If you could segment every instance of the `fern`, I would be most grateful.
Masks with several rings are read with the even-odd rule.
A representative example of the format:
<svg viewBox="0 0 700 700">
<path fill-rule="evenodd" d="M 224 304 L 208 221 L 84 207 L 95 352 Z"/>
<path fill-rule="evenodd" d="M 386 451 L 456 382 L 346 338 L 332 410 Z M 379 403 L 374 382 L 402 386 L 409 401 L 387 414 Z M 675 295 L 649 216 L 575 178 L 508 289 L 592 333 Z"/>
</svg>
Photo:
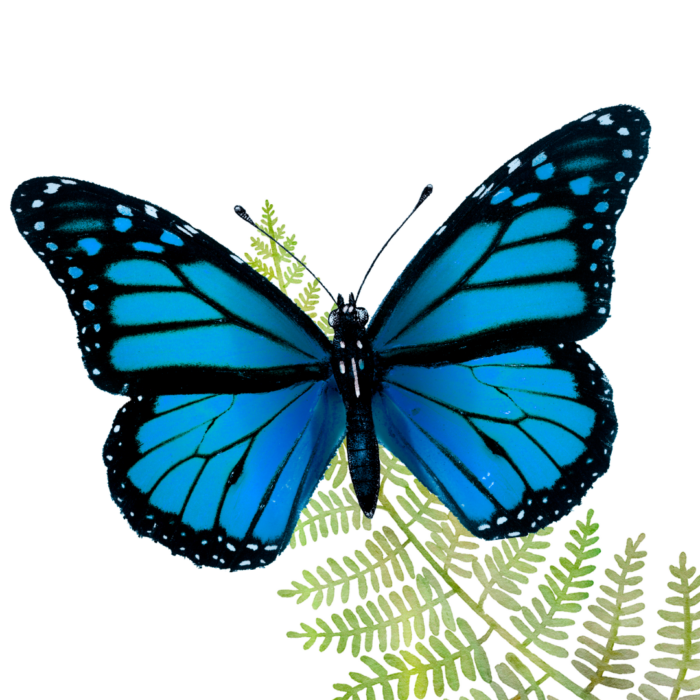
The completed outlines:
<svg viewBox="0 0 700 700">
<path fill-rule="evenodd" d="M 262 209 L 262 216 L 259 227 L 265 231 L 269 237 L 250 237 L 254 255 L 245 252 L 245 258 L 251 267 L 279 287 L 284 293 L 288 293 L 288 288 L 293 285 L 302 283 L 306 270 L 303 264 L 307 256 L 300 257 L 301 262 L 294 260 L 289 253 L 294 253 L 298 243 L 294 234 L 286 235 L 285 225 L 277 226 L 278 219 L 275 215 L 274 207 L 267 199 Z M 312 279 L 302 290 L 293 302 L 313 320 L 317 317 L 316 308 L 320 301 L 319 296 L 321 286 L 317 279 Z M 332 330 L 327 322 L 328 313 L 317 321 L 326 335 L 332 336 Z M 272 265 L 265 262 L 271 259 Z"/>
<path fill-rule="evenodd" d="M 336 454 L 331 461 L 324 476 L 326 481 L 332 481 L 333 488 L 338 488 L 349 475 L 349 465 L 347 455 L 347 447 L 346 440 L 343 440 Z"/>
<path fill-rule="evenodd" d="M 551 560 L 553 525 L 525 538 L 503 540 L 484 548 L 393 456 L 381 448 L 382 486 L 378 507 L 392 522 L 378 528 L 361 514 L 348 481 L 344 445 L 326 472 L 327 487 L 320 490 L 303 513 L 289 547 L 293 549 L 356 530 L 370 533 L 362 547 L 300 572 L 300 578 L 275 594 L 317 612 L 340 602 L 343 610 L 300 623 L 298 630 L 287 630 L 286 639 L 300 641 L 303 650 L 347 654 L 366 670 L 348 670 L 348 680 L 331 684 L 341 700 L 374 700 L 378 688 L 385 699 L 457 697 L 464 700 L 549 699 L 560 697 L 544 690 L 559 687 L 569 698 L 597 699 L 599 687 L 617 691 L 624 700 L 700 697 L 700 578 L 684 550 L 669 567 L 668 596 L 655 614 L 662 621 L 652 648 L 658 655 L 648 657 L 641 683 L 633 678 L 641 669 L 647 637 L 637 631 L 647 623 L 643 573 L 646 567 L 645 533 L 626 538 L 622 552 L 613 554 L 614 566 L 601 570 L 606 582 L 595 580 L 602 551 L 595 511 L 591 506 L 569 531 L 563 547 L 568 555 Z M 252 235 L 254 255 L 244 254 L 249 263 L 286 292 L 295 285 L 302 288 L 293 298 L 329 336 L 328 311 L 319 315 L 320 287 L 316 281 L 306 283 L 304 270 L 276 246 Z M 265 200 L 259 225 L 295 253 L 299 241 L 281 225 L 270 200 Z M 493 664 L 486 645 L 496 636 L 509 647 L 502 660 Z M 524 589 L 535 580 L 538 594 L 523 602 Z M 452 607 L 456 599 L 466 606 L 470 618 L 456 614 Z M 476 598 L 464 586 L 474 580 L 480 592 Z M 568 662 L 569 674 L 549 661 Z M 358 602 L 350 606 L 354 586 Z M 573 634 L 574 654 L 568 649 Z M 418 525 L 427 536 L 417 534 Z"/>
</svg>

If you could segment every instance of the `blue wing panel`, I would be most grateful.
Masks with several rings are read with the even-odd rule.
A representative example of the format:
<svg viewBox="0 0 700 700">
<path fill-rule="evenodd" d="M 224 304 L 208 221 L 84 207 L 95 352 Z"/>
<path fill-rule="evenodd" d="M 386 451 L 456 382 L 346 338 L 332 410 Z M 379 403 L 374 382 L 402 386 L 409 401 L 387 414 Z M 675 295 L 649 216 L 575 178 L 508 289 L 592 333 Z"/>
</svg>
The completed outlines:
<svg viewBox="0 0 700 700">
<path fill-rule="evenodd" d="M 112 496 L 133 528 L 198 564 L 229 569 L 254 568 L 270 563 L 289 542 L 299 514 L 307 503 L 345 433 L 345 409 L 333 379 L 322 382 L 304 382 L 263 394 L 215 395 L 173 395 L 132 399 L 118 415 L 104 451 Z"/>
<path fill-rule="evenodd" d="M 226 248 L 169 212 L 144 201 L 89 183 L 55 177 L 33 179 L 22 184 L 13 195 L 12 208 L 19 230 L 63 290 L 77 324 L 79 344 L 89 376 L 100 388 L 114 393 L 158 395 L 213 392 L 233 394 L 284 387 L 303 380 L 324 380 L 328 375 L 329 342 L 313 322 L 290 299 Z"/>
<path fill-rule="evenodd" d="M 579 340 L 598 330 L 609 316 L 613 277 L 612 260 L 616 224 L 647 155 L 650 126 L 643 112 L 633 107 L 619 106 L 597 111 L 567 125 L 531 146 L 499 169 L 475 191 L 433 235 L 395 283 L 367 328 L 373 347 L 393 364 L 432 364 L 445 361 L 460 362 L 520 347 Z"/>
<path fill-rule="evenodd" d="M 601 371 L 581 348 L 572 343 L 553 346 L 533 347 L 470 362 L 432 367 L 397 365 L 386 370 L 373 402 L 373 416 L 379 441 L 408 466 L 419 480 L 439 497 L 470 531 L 488 539 L 522 535 L 537 530 L 567 514 L 581 499 L 593 482 L 607 470 L 616 429 L 610 386 Z"/>
</svg>

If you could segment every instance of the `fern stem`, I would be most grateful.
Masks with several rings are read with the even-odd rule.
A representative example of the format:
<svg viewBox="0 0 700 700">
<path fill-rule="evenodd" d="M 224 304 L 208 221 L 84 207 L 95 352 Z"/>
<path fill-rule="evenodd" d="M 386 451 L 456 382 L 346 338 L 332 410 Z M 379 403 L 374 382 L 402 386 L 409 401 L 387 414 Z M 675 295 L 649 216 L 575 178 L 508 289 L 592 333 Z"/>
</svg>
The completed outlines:
<svg viewBox="0 0 700 700">
<path fill-rule="evenodd" d="M 530 684 L 525 690 L 525 697 L 536 687 L 541 687 L 542 683 L 550 677 L 550 673 L 545 673 L 542 677 L 533 684 Z M 509 699 L 512 700 L 521 700 L 521 694 L 519 693 Z"/>
<path fill-rule="evenodd" d="M 690 600 L 690 595 L 683 595 L 684 635 L 684 639 L 682 659 L 684 663 L 684 667 L 680 669 L 669 700 L 677 700 L 681 690 L 681 685 L 687 675 L 688 665 L 692 659 L 691 647 L 692 631 L 693 633 Z M 690 584 L 690 575 L 686 579 L 680 578 L 684 584 Z"/>
</svg>

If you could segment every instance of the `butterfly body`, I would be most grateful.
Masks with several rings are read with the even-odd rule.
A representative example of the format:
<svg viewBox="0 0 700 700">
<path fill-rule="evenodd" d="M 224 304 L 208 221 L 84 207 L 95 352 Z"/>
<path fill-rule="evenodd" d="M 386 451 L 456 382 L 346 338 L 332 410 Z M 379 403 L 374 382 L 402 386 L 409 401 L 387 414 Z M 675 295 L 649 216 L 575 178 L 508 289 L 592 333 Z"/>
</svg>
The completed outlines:
<svg viewBox="0 0 700 700">
<path fill-rule="evenodd" d="M 477 536 L 487 539 L 522 536 L 567 515 L 608 468 L 617 424 L 607 377 L 576 342 L 599 330 L 609 316 L 616 225 L 647 156 L 650 127 L 643 111 L 622 105 L 592 112 L 552 133 L 508 161 L 472 192 L 418 252 L 372 317 L 351 298 L 328 317 L 335 332 L 333 343 L 287 296 L 221 244 L 160 206 L 92 183 L 57 177 L 34 178 L 19 186 L 11 202 L 18 229 L 67 297 L 87 373 L 100 389 L 129 397 L 116 417 L 103 452 L 111 494 L 133 529 L 200 565 L 236 570 L 268 565 L 288 543 L 299 516 L 344 437 L 348 439 L 349 465 L 360 505 L 367 515 L 374 513 L 379 487 L 378 442 L 391 452 Z"/>
<path fill-rule="evenodd" d="M 337 307 L 329 316 L 329 325 L 334 329 L 333 350 L 331 362 L 335 379 L 346 409 L 348 465 L 358 502 L 366 516 L 371 518 L 375 511 L 379 493 L 380 477 L 380 467 L 378 445 L 372 415 L 372 397 L 376 389 L 375 358 L 365 327 L 369 318 L 367 310 L 357 306 L 352 292 L 346 305 L 342 296 L 338 296 Z"/>
</svg>

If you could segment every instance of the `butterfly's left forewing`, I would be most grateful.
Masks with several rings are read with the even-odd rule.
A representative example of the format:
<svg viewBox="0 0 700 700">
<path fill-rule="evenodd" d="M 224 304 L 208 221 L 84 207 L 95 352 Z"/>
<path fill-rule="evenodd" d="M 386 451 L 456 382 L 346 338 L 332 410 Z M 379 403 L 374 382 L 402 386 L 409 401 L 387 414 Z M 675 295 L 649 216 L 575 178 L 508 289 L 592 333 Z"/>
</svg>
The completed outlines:
<svg viewBox="0 0 700 700">
<path fill-rule="evenodd" d="M 79 345 L 90 377 L 100 389 L 132 397 L 117 416 L 103 453 L 113 497 L 134 529 L 199 564 L 230 569 L 254 568 L 271 562 L 288 543 L 297 520 L 345 433 L 345 410 L 329 368 L 330 344 L 321 331 L 292 301 L 230 251 L 174 215 L 150 203 L 89 183 L 54 176 L 26 181 L 14 192 L 12 208 L 19 230 L 64 291 L 77 324 Z"/>
<path fill-rule="evenodd" d="M 327 378 L 330 344 L 315 324 L 278 289 L 223 246 L 169 212 L 144 201 L 90 183 L 55 177 L 33 179 L 22 184 L 13 195 L 12 210 L 21 233 L 64 291 L 78 327 L 78 340 L 90 378 L 101 389 L 118 394 L 229 393 L 270 390 L 306 379 Z"/>
</svg>

